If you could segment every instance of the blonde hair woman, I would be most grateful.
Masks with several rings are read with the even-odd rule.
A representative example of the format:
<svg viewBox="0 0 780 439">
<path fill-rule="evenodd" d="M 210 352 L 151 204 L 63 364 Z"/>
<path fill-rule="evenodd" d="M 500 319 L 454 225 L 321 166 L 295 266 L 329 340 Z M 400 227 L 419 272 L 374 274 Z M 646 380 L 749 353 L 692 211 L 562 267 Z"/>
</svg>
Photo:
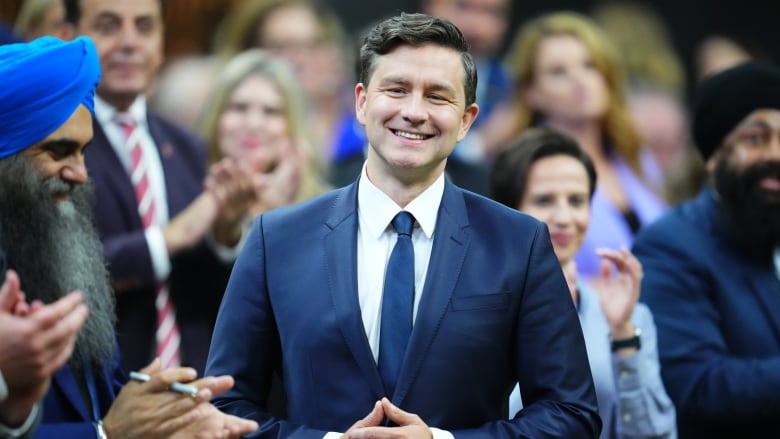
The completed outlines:
<svg viewBox="0 0 780 439">
<path fill-rule="evenodd" d="M 569 12 L 558 12 L 539 17 L 522 26 L 518 32 L 509 55 L 509 65 L 517 80 L 520 97 L 517 109 L 519 132 L 535 125 L 549 126 L 573 137 L 591 157 L 599 176 L 599 184 L 593 198 L 593 221 L 576 260 L 580 271 L 587 279 L 598 275 L 599 259 L 594 252 L 597 247 L 630 247 L 637 230 L 657 218 L 665 209 L 665 203 L 645 182 L 640 164 L 641 139 L 626 106 L 622 71 L 613 45 L 593 21 L 584 16 Z"/>
<path fill-rule="evenodd" d="M 252 216 L 273 208 L 304 200 L 321 193 L 327 189 L 310 159 L 311 145 L 303 117 L 303 101 L 291 70 L 285 62 L 256 48 L 241 53 L 229 61 L 219 72 L 209 96 L 206 101 L 199 126 L 201 134 L 207 140 L 210 162 L 217 162 L 223 157 L 231 157 L 250 166 L 256 173 L 256 184 L 258 192 L 258 201 L 251 209 Z"/>
<path fill-rule="evenodd" d="M 214 51 L 220 58 L 228 59 L 241 51 L 253 48 L 260 48 L 284 60 L 290 64 L 307 103 L 305 116 L 313 136 L 313 160 L 323 171 L 327 170 L 345 125 L 351 122 L 354 108 L 351 98 L 353 91 L 349 54 L 346 50 L 346 34 L 336 14 L 323 2 L 316 0 L 240 0 L 222 22 L 215 38 Z"/>
</svg>

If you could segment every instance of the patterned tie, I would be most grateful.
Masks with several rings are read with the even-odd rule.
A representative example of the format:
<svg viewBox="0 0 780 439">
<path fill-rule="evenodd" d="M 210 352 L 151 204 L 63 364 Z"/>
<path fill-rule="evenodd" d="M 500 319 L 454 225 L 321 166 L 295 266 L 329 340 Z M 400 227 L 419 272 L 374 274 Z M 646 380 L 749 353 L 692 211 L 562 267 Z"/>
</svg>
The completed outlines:
<svg viewBox="0 0 780 439">
<path fill-rule="evenodd" d="M 383 292 L 379 352 L 378 358 L 379 370 L 385 385 L 385 389 L 388 397 L 392 398 L 395 388 L 412 328 L 413 304 L 414 300 L 414 252 L 411 236 L 415 219 L 410 213 L 403 211 L 397 214 L 392 222 L 398 236 L 387 266 Z"/>
<path fill-rule="evenodd" d="M 132 117 L 128 115 L 117 116 L 117 121 L 125 136 L 125 147 L 130 156 L 130 174 L 138 206 L 138 212 L 145 230 L 154 223 L 156 204 L 153 192 L 149 186 L 147 169 L 148 161 L 144 159 L 143 152 L 139 138 L 139 130 L 136 130 L 136 124 Z M 156 355 L 160 358 L 162 369 L 180 366 L 180 336 L 178 326 L 176 322 L 175 311 L 167 286 L 162 282 L 157 285 L 156 290 L 155 304 L 157 313 L 156 346 Z"/>
</svg>

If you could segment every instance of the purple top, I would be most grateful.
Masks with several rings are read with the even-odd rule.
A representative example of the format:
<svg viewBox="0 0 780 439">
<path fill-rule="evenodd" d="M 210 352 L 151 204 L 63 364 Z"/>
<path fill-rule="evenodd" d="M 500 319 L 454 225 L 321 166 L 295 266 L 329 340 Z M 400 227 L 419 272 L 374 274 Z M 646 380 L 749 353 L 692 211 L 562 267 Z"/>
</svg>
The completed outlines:
<svg viewBox="0 0 780 439">
<path fill-rule="evenodd" d="M 599 275 L 600 259 L 595 253 L 596 248 L 605 247 L 617 249 L 623 246 L 631 248 L 634 236 L 628 224 L 622 214 L 602 190 L 597 187 L 591 202 L 591 214 L 590 223 L 583 244 L 575 258 L 579 273 L 586 278 L 591 278 Z M 634 210 L 639 220 L 641 229 L 656 219 L 667 209 L 666 203 L 643 183 L 630 167 L 620 158 L 613 154 L 612 162 L 620 182 L 628 198 L 630 207 Z"/>
</svg>

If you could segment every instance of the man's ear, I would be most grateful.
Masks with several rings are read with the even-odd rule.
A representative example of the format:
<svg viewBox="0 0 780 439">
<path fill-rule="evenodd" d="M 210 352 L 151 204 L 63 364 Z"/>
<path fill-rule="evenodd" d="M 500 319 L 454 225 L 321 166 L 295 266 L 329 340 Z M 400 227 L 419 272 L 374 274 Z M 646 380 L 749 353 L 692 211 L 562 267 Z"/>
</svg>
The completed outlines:
<svg viewBox="0 0 780 439">
<path fill-rule="evenodd" d="M 473 123 L 476 119 L 479 112 L 479 108 L 476 103 L 472 103 L 469 107 L 466 108 L 462 117 L 462 121 L 457 140 L 460 141 L 465 137 Z"/>
<path fill-rule="evenodd" d="M 363 83 L 358 83 L 355 87 L 355 112 L 357 120 L 363 125 L 365 125 L 365 115 L 366 93 L 366 88 Z"/>
</svg>

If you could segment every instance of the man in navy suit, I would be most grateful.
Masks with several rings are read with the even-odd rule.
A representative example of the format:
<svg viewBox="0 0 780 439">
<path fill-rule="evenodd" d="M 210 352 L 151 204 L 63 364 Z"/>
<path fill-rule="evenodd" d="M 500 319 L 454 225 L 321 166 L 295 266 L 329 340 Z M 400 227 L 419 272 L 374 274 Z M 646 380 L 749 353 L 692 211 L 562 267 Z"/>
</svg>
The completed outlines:
<svg viewBox="0 0 780 439">
<path fill-rule="evenodd" d="M 451 22 L 418 14 L 405 14 L 380 22 L 367 36 L 361 50 L 361 78 L 355 89 L 357 119 L 365 126 L 371 144 L 361 176 L 353 184 L 302 204 L 269 212 L 257 219 L 233 271 L 217 321 L 207 368 L 210 373 L 234 373 L 236 388 L 214 401 L 225 412 L 257 420 L 261 427 L 252 437 L 275 438 L 385 437 L 434 438 L 598 437 L 601 425 L 592 381 L 578 319 L 544 225 L 518 212 L 452 185 L 444 176 L 445 163 L 456 142 L 465 136 L 479 111 L 475 102 L 476 70 L 462 34 Z M 401 281 L 384 285 L 386 266 L 397 268 L 394 246 L 407 243 L 410 235 L 413 253 L 406 312 L 386 313 L 387 309 L 400 309 L 395 292 Z M 288 400 L 285 418 L 274 417 L 267 408 L 270 379 L 275 370 L 281 375 Z M 518 380 L 526 409 L 507 420 L 507 397 Z M 413 231 L 395 234 L 396 217 L 411 217 Z M 399 339 L 405 347 L 395 355 L 387 355 L 389 347 L 397 348 Z M 386 322 L 406 319 L 409 326 Z"/>
<path fill-rule="evenodd" d="M 223 190 L 203 192 L 206 162 L 204 142 L 147 109 L 145 96 L 162 61 L 163 28 L 161 0 L 67 0 L 67 19 L 79 34 L 89 36 L 96 44 L 101 60 L 102 76 L 95 103 L 94 140 L 86 155 L 86 162 L 95 187 L 93 209 L 117 298 L 117 333 L 125 370 L 136 370 L 157 354 L 165 365 L 180 363 L 203 371 L 216 314 L 236 253 L 234 248 L 240 240 L 243 215 L 254 195 L 246 177 L 236 165 L 223 167 L 213 175 Z M 140 211 L 137 180 L 139 176 L 130 147 L 140 145 L 148 181 L 147 194 L 156 206 L 147 225 Z M 162 288 L 166 288 L 172 309 L 170 324 L 179 330 L 166 333 L 171 339 L 159 339 L 157 301 Z M 134 140 L 131 146 L 127 130 L 129 125 Z M 165 342 L 171 350 L 162 351 Z M 213 198 L 221 193 L 224 199 Z"/>
<path fill-rule="evenodd" d="M 706 162 L 711 184 L 694 199 L 682 204 L 640 234 L 635 243 L 634 252 L 644 265 L 643 299 L 652 309 L 657 324 L 662 376 L 669 394 L 677 408 L 679 437 L 684 438 L 715 437 L 761 437 L 776 429 L 780 411 L 780 68 L 754 64 L 745 64 L 715 75 L 704 81 L 696 92 L 693 110 L 693 137 Z"/>
<path fill-rule="evenodd" d="M 161 372 L 158 359 L 141 371 L 151 376 L 148 382 L 126 383 L 126 377 L 120 369 L 114 334 L 114 298 L 109 286 L 101 246 L 91 218 L 84 152 L 93 137 L 92 123 L 93 97 L 101 73 L 95 44 L 83 37 L 67 43 L 49 36 L 33 42 L 0 46 L 0 76 L 15 86 L 0 88 L 0 246 L 12 270 L 0 291 L 0 347 L 9 342 L 13 361 L 6 361 L 7 351 L 0 354 L 0 366 L 7 380 L 8 394 L 0 404 L 0 423 L 17 428 L 35 401 L 43 397 L 41 424 L 35 438 L 151 438 L 234 437 L 255 430 L 256 424 L 218 412 L 207 400 L 213 395 L 224 391 L 232 385 L 231 377 L 212 377 L 190 383 L 198 389 L 195 397 L 167 391 L 173 381 L 194 381 L 197 372 L 190 368 L 171 368 Z M 24 324 L 25 336 L 37 346 L 25 347 L 22 337 L 6 337 L 11 330 Z M 30 303 L 21 303 L 20 279 Z M 0 437 L 19 433 L 0 429 Z M 45 337 L 39 334 L 49 327 L 54 332 Z M 13 321 L 26 317 L 27 322 Z"/>
</svg>

